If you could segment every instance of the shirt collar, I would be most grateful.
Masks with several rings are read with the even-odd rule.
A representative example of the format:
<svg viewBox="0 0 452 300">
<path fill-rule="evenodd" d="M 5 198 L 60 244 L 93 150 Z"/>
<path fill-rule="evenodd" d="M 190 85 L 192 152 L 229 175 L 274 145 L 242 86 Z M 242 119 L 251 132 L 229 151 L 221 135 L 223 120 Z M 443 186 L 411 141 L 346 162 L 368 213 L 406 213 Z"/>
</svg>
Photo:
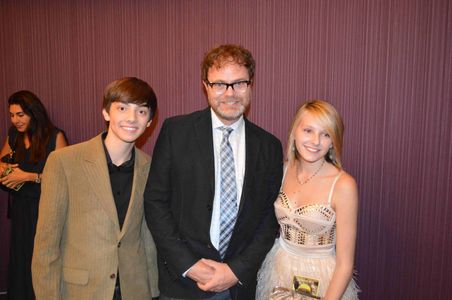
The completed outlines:
<svg viewBox="0 0 452 300">
<path fill-rule="evenodd" d="M 102 143 L 106 158 L 108 167 L 109 166 L 113 166 L 126 168 L 134 165 L 135 153 L 135 147 L 132 148 L 131 158 L 130 159 L 119 166 L 114 165 L 114 164 L 112 161 L 107 149 L 105 145 L 105 139 L 107 135 L 107 131 L 102 134 Z"/>
</svg>

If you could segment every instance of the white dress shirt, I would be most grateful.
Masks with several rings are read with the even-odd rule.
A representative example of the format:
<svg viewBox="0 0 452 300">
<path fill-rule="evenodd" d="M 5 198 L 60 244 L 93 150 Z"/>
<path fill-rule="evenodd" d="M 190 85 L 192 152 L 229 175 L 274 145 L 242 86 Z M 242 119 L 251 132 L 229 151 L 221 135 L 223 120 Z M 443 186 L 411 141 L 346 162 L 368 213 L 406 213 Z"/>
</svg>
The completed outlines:
<svg viewBox="0 0 452 300">
<path fill-rule="evenodd" d="M 235 167 L 237 194 L 237 209 L 239 206 L 242 192 L 245 169 L 246 146 L 245 141 L 245 123 L 243 116 L 233 124 L 228 126 L 223 124 L 211 108 L 214 151 L 215 173 L 215 190 L 210 231 L 210 236 L 212 244 L 218 249 L 219 248 L 220 230 L 220 199 L 221 185 L 220 162 L 220 149 L 223 133 L 219 128 L 225 126 L 233 129 L 229 137 L 229 141 L 233 151 Z"/>
</svg>

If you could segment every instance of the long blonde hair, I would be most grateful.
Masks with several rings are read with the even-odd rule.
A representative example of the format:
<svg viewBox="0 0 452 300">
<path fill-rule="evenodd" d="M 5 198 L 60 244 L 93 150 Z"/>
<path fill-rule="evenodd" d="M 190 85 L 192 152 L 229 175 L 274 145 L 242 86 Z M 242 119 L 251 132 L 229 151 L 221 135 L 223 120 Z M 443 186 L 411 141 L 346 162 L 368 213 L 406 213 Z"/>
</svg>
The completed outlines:
<svg viewBox="0 0 452 300">
<path fill-rule="evenodd" d="M 344 125 L 341 117 L 335 108 L 328 102 L 321 100 L 312 100 L 303 104 L 297 111 L 293 119 L 289 134 L 286 152 L 287 158 L 290 164 L 299 159 L 298 151 L 296 150 L 295 143 L 294 133 L 301 121 L 304 112 L 306 112 L 320 121 L 321 126 L 323 126 L 330 136 L 332 141 L 332 147 L 325 156 L 325 160 L 331 163 L 337 167 L 342 168 L 341 158 L 343 141 Z"/>
</svg>

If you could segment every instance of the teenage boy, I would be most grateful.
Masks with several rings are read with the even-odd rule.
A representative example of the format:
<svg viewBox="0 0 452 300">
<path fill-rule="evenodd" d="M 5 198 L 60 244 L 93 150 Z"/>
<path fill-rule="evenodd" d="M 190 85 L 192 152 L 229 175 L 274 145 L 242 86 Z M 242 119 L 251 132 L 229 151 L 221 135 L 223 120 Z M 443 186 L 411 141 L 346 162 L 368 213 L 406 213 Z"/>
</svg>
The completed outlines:
<svg viewBox="0 0 452 300">
<path fill-rule="evenodd" d="M 157 107 L 156 95 L 146 82 L 134 77 L 127 77 L 112 82 L 105 88 L 102 114 L 108 125 L 108 131 L 100 134 L 92 139 L 63 149 L 50 155 L 47 161 L 42 178 L 42 190 L 32 266 L 33 285 L 37 299 L 47 300 L 52 299 L 122 299 L 129 300 L 149 299 L 158 295 L 157 284 L 156 253 L 154 242 L 143 220 L 143 193 L 147 179 L 150 163 L 150 157 L 134 146 L 135 142 L 150 125 Z"/>
</svg>

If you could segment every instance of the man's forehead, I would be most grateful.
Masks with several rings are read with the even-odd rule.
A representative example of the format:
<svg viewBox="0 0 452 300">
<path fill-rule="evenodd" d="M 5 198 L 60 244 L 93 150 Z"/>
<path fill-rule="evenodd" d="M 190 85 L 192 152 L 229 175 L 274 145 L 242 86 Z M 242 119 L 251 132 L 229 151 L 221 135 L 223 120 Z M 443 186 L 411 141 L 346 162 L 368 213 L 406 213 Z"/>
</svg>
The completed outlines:
<svg viewBox="0 0 452 300">
<path fill-rule="evenodd" d="M 228 58 L 224 59 L 219 59 L 213 63 L 213 64 L 209 69 L 209 70 L 213 68 L 217 69 L 217 70 L 222 68 L 226 66 L 236 66 L 240 67 L 240 66 L 244 67 L 244 65 L 237 62 L 231 58 Z"/>
</svg>

